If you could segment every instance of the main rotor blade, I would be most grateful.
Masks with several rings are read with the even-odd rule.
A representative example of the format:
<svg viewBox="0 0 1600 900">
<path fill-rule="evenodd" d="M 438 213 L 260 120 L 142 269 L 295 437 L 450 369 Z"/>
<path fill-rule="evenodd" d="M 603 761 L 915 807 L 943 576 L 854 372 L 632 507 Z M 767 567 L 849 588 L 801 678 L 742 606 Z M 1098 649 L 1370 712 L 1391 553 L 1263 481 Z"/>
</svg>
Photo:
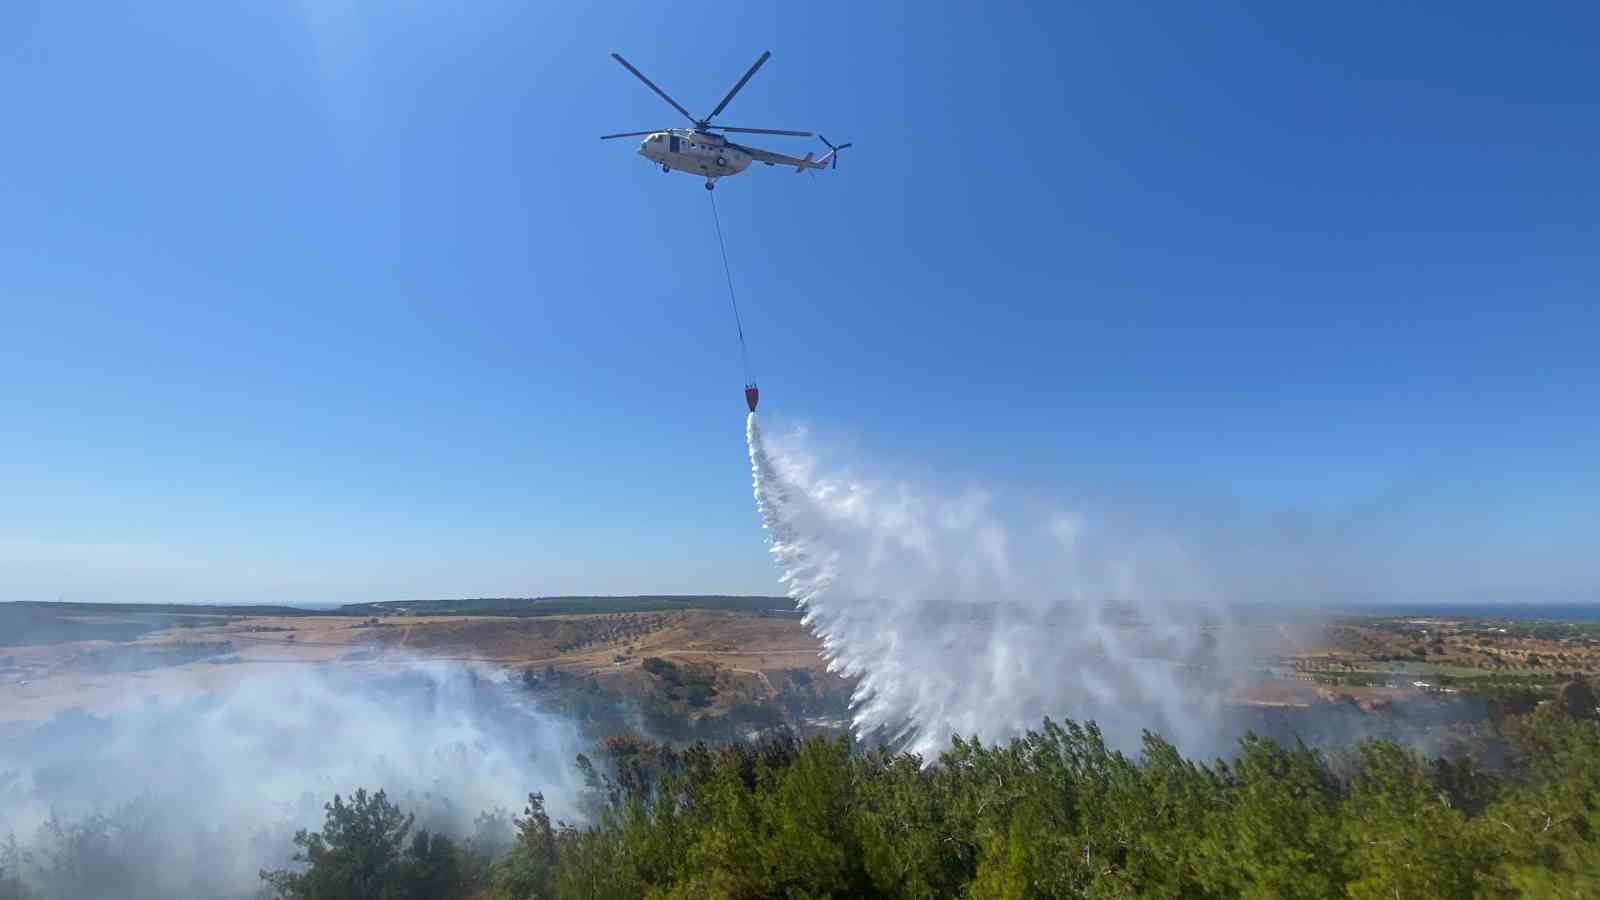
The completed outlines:
<svg viewBox="0 0 1600 900">
<path fill-rule="evenodd" d="M 770 51 L 765 51 L 733 87 L 713 111 L 705 117 L 708 122 L 721 112 L 771 55 Z"/>
<path fill-rule="evenodd" d="M 622 57 L 616 53 L 612 53 L 613 58 L 627 69 L 667 102 L 692 122 L 699 123 L 689 112 Z"/>
<path fill-rule="evenodd" d="M 601 135 L 600 140 L 609 139 L 653 134 L 659 131 L 664 131 L 667 129 L 657 129 L 652 131 L 646 131 Z"/>
<path fill-rule="evenodd" d="M 715 126 L 711 126 L 716 130 L 730 132 L 781 135 L 807 137 L 814 135 L 810 132 L 784 130 Z"/>
</svg>

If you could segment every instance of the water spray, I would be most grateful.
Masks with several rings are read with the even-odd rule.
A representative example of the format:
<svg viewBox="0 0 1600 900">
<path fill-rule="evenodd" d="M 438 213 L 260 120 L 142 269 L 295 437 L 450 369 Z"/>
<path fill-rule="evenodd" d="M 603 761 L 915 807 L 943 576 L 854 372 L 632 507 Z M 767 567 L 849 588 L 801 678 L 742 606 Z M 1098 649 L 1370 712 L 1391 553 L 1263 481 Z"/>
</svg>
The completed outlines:
<svg viewBox="0 0 1600 900">
<path fill-rule="evenodd" d="M 1024 521 L 985 491 L 944 492 L 831 467 L 801 439 L 769 439 L 753 412 L 746 423 L 755 498 L 785 590 L 819 640 L 829 670 L 856 680 L 851 725 L 859 737 L 882 740 L 931 760 L 956 734 L 998 741 L 1039 726 L 1044 717 L 1095 720 L 1113 744 L 1136 751 L 1144 729 L 1161 733 L 1192 752 L 1218 749 L 1221 654 L 1207 628 L 1221 619 L 1221 608 L 1178 547 L 1165 540 L 1121 534 L 1064 510 Z"/>
</svg>

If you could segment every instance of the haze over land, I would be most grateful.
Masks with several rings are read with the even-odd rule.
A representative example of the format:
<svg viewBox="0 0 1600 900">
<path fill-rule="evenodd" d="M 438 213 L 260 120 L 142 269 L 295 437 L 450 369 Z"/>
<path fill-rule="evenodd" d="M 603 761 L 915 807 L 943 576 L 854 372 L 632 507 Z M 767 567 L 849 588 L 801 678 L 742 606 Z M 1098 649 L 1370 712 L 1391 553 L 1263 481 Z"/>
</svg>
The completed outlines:
<svg viewBox="0 0 1600 900">
<path fill-rule="evenodd" d="M 890 542 L 865 571 L 865 559 L 844 553 L 829 558 L 838 577 L 823 585 L 791 546 L 776 550 L 797 572 L 825 641 L 783 612 L 783 598 L 557 598 L 549 600 L 403 602 L 351 608 L 344 614 L 246 615 L 215 609 L 0 604 L 0 843 L 8 832 L 34 861 L 21 868 L 49 897 L 105 897 L 105 884 L 133 885 L 131 896 L 254 897 L 257 867 L 289 866 L 295 828 L 317 827 L 324 803 L 334 793 L 383 787 L 420 827 L 502 853 L 511 839 L 510 817 L 528 791 L 543 792 L 550 814 L 584 822 L 594 813 L 577 754 L 610 753 L 599 737 L 624 733 L 678 740 L 743 740 L 777 727 L 836 735 L 852 717 L 867 737 L 903 737 L 904 746 L 938 752 L 949 748 L 939 731 L 955 727 L 1001 739 L 1030 715 L 1107 714 L 1108 739 L 1135 750 L 1131 736 L 1117 731 L 1142 720 L 1198 729 L 1179 738 L 1205 745 L 1225 736 L 1227 721 L 1200 726 L 1151 685 L 1273 734 L 1347 748 L 1355 735 L 1387 736 L 1433 752 L 1456 746 L 1478 729 L 1487 698 L 1510 689 L 1550 692 L 1578 674 L 1600 675 L 1600 623 L 1458 622 L 1440 617 L 1356 618 L 1325 629 L 1298 614 L 1197 632 L 1251 657 L 1229 674 L 1227 695 L 1205 661 L 1183 660 L 1190 684 L 1142 679 L 1141 665 L 1168 672 L 1172 649 L 1195 649 L 1193 640 L 1170 622 L 1075 617 L 1077 610 L 1011 617 L 1007 602 L 968 601 L 970 615 L 908 619 L 891 602 L 849 609 L 839 585 L 870 584 L 877 565 L 908 565 L 907 550 Z M 1055 654 L 1019 621 L 1052 638 L 1065 620 L 1101 643 L 1085 655 Z M 824 529 L 825 541 L 804 541 L 808 553 L 838 538 L 840 507 L 795 514 Z M 857 670 L 849 681 L 824 673 L 822 652 Z M 933 518 L 964 536 L 982 518 Z M 94 868 L 52 869 L 49 860 L 94 860 Z M 939 667 L 922 681 L 905 676 L 908 665 Z M 920 656 L 919 642 L 944 651 Z"/>
</svg>

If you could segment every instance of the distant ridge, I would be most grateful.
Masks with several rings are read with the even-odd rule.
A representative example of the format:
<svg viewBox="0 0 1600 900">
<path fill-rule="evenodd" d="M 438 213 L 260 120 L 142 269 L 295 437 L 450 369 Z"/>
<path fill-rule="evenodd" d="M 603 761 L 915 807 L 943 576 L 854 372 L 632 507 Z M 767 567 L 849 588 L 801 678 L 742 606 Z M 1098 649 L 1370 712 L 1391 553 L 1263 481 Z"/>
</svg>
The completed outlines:
<svg viewBox="0 0 1600 900">
<path fill-rule="evenodd" d="M 788 611 L 793 609 L 793 600 L 781 596 L 720 595 L 565 595 L 538 597 L 467 598 L 439 600 L 389 601 L 342 605 L 332 612 L 338 615 L 363 616 L 408 614 L 417 615 L 473 615 L 540 616 L 546 615 L 644 612 L 683 609 L 705 609 L 749 612 Z"/>
<path fill-rule="evenodd" d="M 148 632 L 177 625 L 220 625 L 230 618 L 246 616 L 312 617 L 317 616 L 387 617 L 401 615 L 481 615 L 527 617 L 558 615 L 631 613 L 697 609 L 721 610 L 773 615 L 797 615 L 792 599 L 776 596 L 704 595 L 573 596 L 476 598 L 371 602 L 316 609 L 278 605 L 99 603 L 55 601 L 0 601 L 0 647 L 94 639 L 131 640 Z"/>
<path fill-rule="evenodd" d="M 129 641 L 149 632 L 176 626 L 200 626 L 222 624 L 236 616 L 303 616 L 320 614 L 292 607 L 259 605 L 248 606 L 112 603 L 88 603 L 57 601 L 0 601 L 0 646 L 19 646 L 89 640 Z"/>
<path fill-rule="evenodd" d="M 32 610 L 44 613 L 73 614 L 94 614 L 123 613 L 138 614 L 259 616 L 328 614 L 328 610 L 316 610 L 284 605 L 246 604 L 233 605 L 225 604 L 149 603 L 68 601 L 21 601 L 0 601 L 0 606 L 17 610 Z"/>
</svg>

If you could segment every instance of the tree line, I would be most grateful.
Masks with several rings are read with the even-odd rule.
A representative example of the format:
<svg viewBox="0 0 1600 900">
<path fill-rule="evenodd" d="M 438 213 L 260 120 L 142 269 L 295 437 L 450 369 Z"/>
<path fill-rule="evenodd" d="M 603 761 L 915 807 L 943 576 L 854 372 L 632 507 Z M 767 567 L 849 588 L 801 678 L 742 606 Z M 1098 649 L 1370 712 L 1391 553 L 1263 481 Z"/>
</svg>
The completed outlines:
<svg viewBox="0 0 1600 900">
<path fill-rule="evenodd" d="M 381 791 L 333 798 L 320 831 L 300 831 L 294 865 L 260 874 L 270 896 L 327 900 L 435 898 L 970 898 L 1480 898 L 1600 896 L 1600 704 L 1590 686 L 1575 681 L 1548 703 L 1486 723 L 1499 751 L 1487 763 L 1467 753 L 1429 759 L 1391 741 L 1367 741 L 1332 753 L 1251 734 L 1228 760 L 1196 762 L 1151 733 L 1137 755 L 1111 749 L 1093 723 L 1051 722 L 1001 746 L 957 738 L 937 760 L 854 746 L 847 740 L 776 735 L 755 743 L 668 745 L 625 734 L 608 738 L 578 764 L 586 783 L 581 826 L 552 820 L 541 795 L 530 795 L 508 846 L 427 833 Z M 25 894 L 0 847 L 0 898 Z"/>
<path fill-rule="evenodd" d="M 1202 898 L 1467 898 L 1600 896 L 1600 734 L 1594 691 L 1577 682 L 1551 703 L 1498 723 L 1510 756 L 1494 770 L 1466 758 L 1425 758 L 1393 742 L 1370 741 L 1335 755 L 1250 735 L 1232 759 L 1205 764 L 1185 758 L 1165 740 L 1148 734 L 1137 757 L 1111 750 L 1094 724 L 1044 721 L 1040 729 L 999 747 L 957 738 L 935 763 L 878 749 L 855 753 L 846 739 L 775 737 L 753 744 L 676 748 L 633 737 L 613 737 L 581 765 L 589 788 L 587 826 L 552 823 L 539 794 L 530 796 L 511 849 L 492 861 L 468 862 L 438 837 L 408 833 L 409 820 L 377 793 L 331 803 L 323 832 L 300 835 L 302 869 L 263 873 L 280 897 L 726 898 L 1103 898 L 1136 896 Z"/>
</svg>

